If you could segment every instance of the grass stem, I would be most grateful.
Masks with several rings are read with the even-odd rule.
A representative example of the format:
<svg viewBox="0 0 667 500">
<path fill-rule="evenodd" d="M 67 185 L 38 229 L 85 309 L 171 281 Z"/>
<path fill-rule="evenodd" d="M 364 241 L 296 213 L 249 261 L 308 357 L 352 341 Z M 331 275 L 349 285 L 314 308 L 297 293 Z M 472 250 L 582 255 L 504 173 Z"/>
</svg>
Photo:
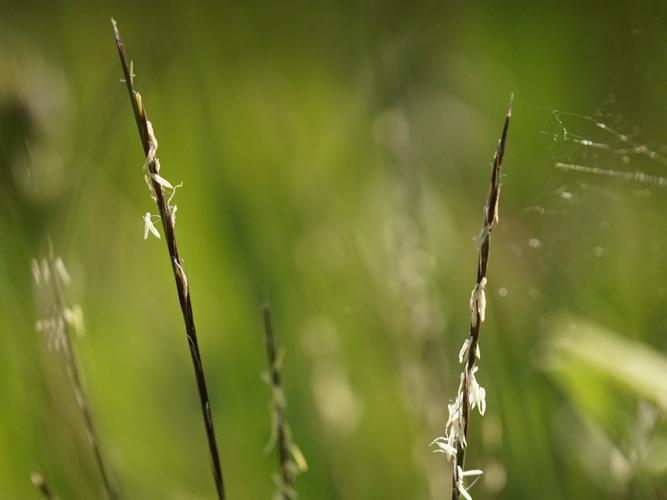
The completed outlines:
<svg viewBox="0 0 667 500">
<path fill-rule="evenodd" d="M 478 355 L 478 342 L 481 324 L 484 320 L 486 299 L 483 295 L 487 280 L 487 272 L 489 257 L 491 233 L 499 218 L 498 210 L 501 185 L 501 172 L 512 111 L 512 98 L 506 116 L 498 146 L 493 158 L 490 188 L 485 210 L 484 222 L 481 233 L 475 286 L 473 290 L 473 299 L 471 299 L 472 317 L 469 333 L 469 343 L 462 382 L 463 386 L 463 440 L 457 442 L 456 465 L 453 469 L 452 500 L 458 500 L 461 490 L 458 486 L 462 485 L 463 477 L 460 477 L 464 468 L 466 444 L 468 435 L 471 406 L 469 395 L 470 389 L 470 374 L 473 374 Z"/>
<path fill-rule="evenodd" d="M 132 66 L 128 63 L 123 44 L 116 22 L 112 19 L 114 35 L 131 104 L 146 159 L 147 178 L 156 202 L 164 233 L 181 308 L 189 350 L 191 355 L 208 445 L 215 485 L 219 500 L 225 500 L 224 484 L 203 365 L 194 322 L 189 285 L 182 261 L 178 251 L 175 233 L 175 208 L 171 206 L 163 188 L 166 182 L 159 174 L 159 162 L 156 156 L 157 144 L 140 95 L 134 88 Z"/>
</svg>

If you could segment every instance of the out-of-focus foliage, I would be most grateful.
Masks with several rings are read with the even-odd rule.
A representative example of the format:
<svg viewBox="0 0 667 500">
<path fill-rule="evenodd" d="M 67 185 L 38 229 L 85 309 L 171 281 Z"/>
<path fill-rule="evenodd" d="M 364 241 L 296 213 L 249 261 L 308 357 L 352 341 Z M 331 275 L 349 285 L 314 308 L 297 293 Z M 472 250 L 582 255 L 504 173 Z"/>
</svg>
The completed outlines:
<svg viewBox="0 0 667 500">
<path fill-rule="evenodd" d="M 667 383 L 667 357 L 643 343 L 628 340 L 588 321 L 572 318 L 560 318 L 554 325 L 554 332 L 544 353 L 544 367 L 551 372 L 571 399 L 571 406 L 563 408 L 560 430 L 564 442 L 570 442 L 572 456 L 600 486 L 614 496 L 656 496 L 647 478 L 664 476 L 667 471 L 667 434 L 661 415 L 665 410 Z"/>
<path fill-rule="evenodd" d="M 126 498 L 159 499 L 213 498 L 214 493 L 190 362 L 164 241 L 143 240 L 142 214 L 153 208 L 142 178 L 143 158 L 114 47 L 109 17 L 118 19 L 157 138 L 164 177 L 185 184 L 177 193 L 179 245 L 186 263 L 230 500 L 271 498 L 275 457 L 262 452 L 270 435 L 269 392 L 259 377 L 265 366 L 259 303 L 268 287 L 279 340 L 285 348 L 284 381 L 290 427 L 310 467 L 295 483 L 302 499 L 427 499 L 448 497 L 449 467 L 427 444 L 442 432 L 449 400 L 458 387 L 456 357 L 469 323 L 468 307 L 491 160 L 510 93 L 516 97 L 508 144 L 499 223 L 492 241 L 486 322 L 482 333 L 479 381 L 487 388 L 487 415 L 472 417 L 467 463 L 486 472 L 472 491 L 474 498 L 659 498 L 666 495 L 663 369 L 667 340 L 666 188 L 553 168 L 555 161 L 664 176 L 667 121 L 667 7 L 659 4 L 580 2 L 332 2 L 23 2 L 3 0 L 0 13 L 0 499 L 39 498 L 29 480 L 32 469 L 41 469 L 61 498 L 101 498 L 100 482 L 62 363 L 37 331 L 30 260 L 46 252 L 48 236 L 70 270 L 69 300 L 83 309 L 87 334 L 74 340 L 108 458 Z M 562 313 L 576 315 L 579 329 L 563 344 Z M 557 109 L 591 116 L 591 120 L 553 112 Z M 653 156 L 631 145 L 648 145 Z"/>
</svg>

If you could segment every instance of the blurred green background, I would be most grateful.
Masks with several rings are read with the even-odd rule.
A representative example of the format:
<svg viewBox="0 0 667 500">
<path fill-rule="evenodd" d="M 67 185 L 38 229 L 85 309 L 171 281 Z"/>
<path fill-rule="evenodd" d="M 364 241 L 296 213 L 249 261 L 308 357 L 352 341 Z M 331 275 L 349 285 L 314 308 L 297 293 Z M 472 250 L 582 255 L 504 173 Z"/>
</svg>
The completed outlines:
<svg viewBox="0 0 667 500">
<path fill-rule="evenodd" d="M 663 2 L 303 2 L 53 2 L 2 0 L 0 24 L 0 499 L 40 498 L 28 480 L 32 469 L 42 469 L 61 499 L 102 499 L 100 482 L 59 354 L 48 350 L 39 332 L 29 260 L 45 252 L 48 235 L 73 276 L 67 298 L 83 308 L 87 333 L 75 341 L 106 454 L 126 499 L 203 499 L 215 496 L 190 361 L 164 241 L 142 239 L 142 214 L 154 208 L 142 179 L 142 155 L 112 37 L 110 15 L 117 19 L 158 139 L 163 176 L 185 185 L 178 192 L 178 242 L 187 267 L 229 499 L 270 499 L 276 456 L 262 452 L 270 434 L 260 300 L 268 287 L 280 343 L 285 347 L 285 388 L 292 431 L 311 468 L 296 481 L 301 499 L 448 499 L 450 466 L 427 445 L 441 433 L 459 380 L 456 356 L 467 331 L 479 231 L 493 153 L 511 92 L 515 93 L 498 226 L 492 242 L 487 317 L 481 336 L 480 383 L 487 388 L 488 415 L 472 417 L 467 464 L 486 473 L 471 491 L 474 498 L 667 498 L 667 431 L 662 414 L 667 407 L 667 233 L 667 187 L 555 169 L 555 161 L 667 176 L 661 153 L 667 144 L 667 5 Z M 553 113 L 560 108 L 585 117 Z M 635 148 L 647 143 L 653 156 Z M 582 139 L 607 145 L 590 148 Z"/>
</svg>

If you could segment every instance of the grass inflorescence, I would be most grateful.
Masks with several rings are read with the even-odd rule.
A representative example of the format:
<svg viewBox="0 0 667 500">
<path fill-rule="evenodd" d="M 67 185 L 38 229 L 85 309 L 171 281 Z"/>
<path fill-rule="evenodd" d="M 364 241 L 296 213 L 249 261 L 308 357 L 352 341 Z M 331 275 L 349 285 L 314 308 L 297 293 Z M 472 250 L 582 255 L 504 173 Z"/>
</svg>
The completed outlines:
<svg viewBox="0 0 667 500">
<path fill-rule="evenodd" d="M 71 306 L 67 303 L 64 290 L 70 281 L 70 276 L 61 258 L 54 257 L 51 249 L 49 257 L 38 260 L 34 259 L 32 263 L 32 271 L 38 290 L 42 308 L 42 317 L 37 323 L 37 329 L 45 335 L 49 347 L 61 352 L 67 375 L 72 387 L 77 405 L 83 419 L 85 432 L 92 449 L 95 461 L 101 477 L 106 496 L 111 500 L 117 500 L 119 495 L 113 483 L 107 463 L 102 452 L 101 442 L 83 380 L 72 339 L 72 332 L 83 333 L 83 323 L 81 310 L 78 305 Z M 49 490 L 42 473 L 33 473 L 33 483 L 43 485 L 39 488 L 43 493 Z M 42 480 L 35 482 L 40 476 Z"/>
<path fill-rule="evenodd" d="M 465 470 L 465 456 L 471 411 L 476 407 L 482 416 L 486 410 L 485 389 L 477 382 L 475 374 L 478 370 L 477 362 L 480 358 L 479 339 L 480 328 L 485 319 L 486 301 L 487 271 L 489 257 L 491 233 L 499 217 L 498 209 L 501 185 L 501 171 L 512 110 L 512 99 L 510 104 L 492 164 L 491 185 L 484 213 L 484 221 L 478 241 L 479 247 L 476 280 L 470 299 L 471 322 L 469 332 L 459 353 L 459 361 L 464 367 L 460 377 L 459 388 L 455 400 L 449 404 L 449 415 L 444 434 L 432 443 L 437 445 L 437 451 L 445 454 L 452 464 L 452 500 L 458 500 L 461 495 L 470 500 L 469 487 L 464 484 L 465 478 L 479 478 L 483 473 L 480 469 Z"/>
<path fill-rule="evenodd" d="M 224 500 L 225 496 L 224 483 L 205 376 L 194 320 L 189 284 L 182 260 L 178 250 L 175 232 L 176 205 L 172 201 L 178 186 L 174 186 L 160 175 L 160 163 L 156 155 L 158 144 L 140 94 L 135 90 L 134 83 L 133 64 L 128 63 L 123 44 L 116 22 L 113 18 L 112 21 L 116 44 L 120 59 L 123 73 L 145 157 L 144 169 L 146 183 L 158 209 L 158 214 L 154 216 L 148 213 L 144 216 L 144 236 L 147 237 L 149 231 L 159 238 L 159 233 L 152 222 L 156 218 L 160 219 L 175 281 L 189 349 L 192 361 L 206 434 L 213 475 L 218 498 Z"/>
<path fill-rule="evenodd" d="M 269 303 L 267 299 L 262 306 L 262 312 L 264 323 L 265 339 L 268 368 L 265 379 L 271 390 L 271 408 L 272 430 L 271 438 L 267 446 L 267 450 L 275 445 L 278 451 L 279 473 L 276 477 L 278 488 L 275 496 L 276 500 L 293 500 L 297 496 L 294 487 L 294 479 L 297 474 L 308 468 L 301 452 L 293 440 L 291 431 L 286 418 L 286 402 L 282 382 L 282 363 L 283 357 L 282 352 L 277 345 Z"/>
</svg>

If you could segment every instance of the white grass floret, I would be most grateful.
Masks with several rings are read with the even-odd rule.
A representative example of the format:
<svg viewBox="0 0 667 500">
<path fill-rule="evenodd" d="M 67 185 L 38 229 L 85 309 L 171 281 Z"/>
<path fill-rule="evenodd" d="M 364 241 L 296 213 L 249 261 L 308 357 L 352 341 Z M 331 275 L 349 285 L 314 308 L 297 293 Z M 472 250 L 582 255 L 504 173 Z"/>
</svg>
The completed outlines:
<svg viewBox="0 0 667 500">
<path fill-rule="evenodd" d="M 462 496 L 467 500 L 473 500 L 468 491 L 474 484 L 477 480 L 483 473 L 483 471 L 476 469 L 464 471 L 460 466 L 457 466 L 456 483 L 457 489 Z M 464 484 L 464 477 L 474 477 L 476 478 L 471 485 L 466 488 Z"/>
<path fill-rule="evenodd" d="M 149 232 L 154 235 L 157 239 L 161 239 L 160 234 L 154 224 L 153 219 L 159 219 L 160 217 L 156 215 L 152 215 L 150 212 L 146 212 L 143 217 L 144 225 L 144 239 L 147 240 Z"/>
</svg>

